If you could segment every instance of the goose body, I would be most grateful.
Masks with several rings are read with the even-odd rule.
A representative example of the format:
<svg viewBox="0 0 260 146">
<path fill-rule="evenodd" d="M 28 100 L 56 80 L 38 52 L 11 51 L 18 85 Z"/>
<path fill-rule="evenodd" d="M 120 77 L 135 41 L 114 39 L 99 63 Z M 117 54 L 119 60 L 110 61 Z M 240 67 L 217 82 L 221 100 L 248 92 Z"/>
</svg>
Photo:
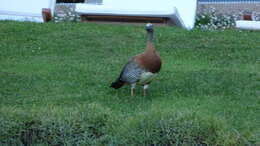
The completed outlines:
<svg viewBox="0 0 260 146">
<path fill-rule="evenodd" d="M 153 25 L 149 23 L 146 25 L 147 37 L 147 43 L 146 48 L 144 52 L 135 56 L 129 60 L 125 66 L 123 68 L 119 76 L 116 81 L 111 84 L 111 87 L 117 89 L 121 87 L 126 84 L 130 84 L 131 86 L 131 95 L 134 95 L 134 91 L 136 84 L 140 84 L 140 85 L 144 86 L 144 95 L 146 95 L 146 91 L 148 88 L 148 86 L 151 82 L 158 74 L 161 68 L 161 61 L 160 57 L 156 52 L 155 45 L 154 47 L 153 40 Z"/>
</svg>

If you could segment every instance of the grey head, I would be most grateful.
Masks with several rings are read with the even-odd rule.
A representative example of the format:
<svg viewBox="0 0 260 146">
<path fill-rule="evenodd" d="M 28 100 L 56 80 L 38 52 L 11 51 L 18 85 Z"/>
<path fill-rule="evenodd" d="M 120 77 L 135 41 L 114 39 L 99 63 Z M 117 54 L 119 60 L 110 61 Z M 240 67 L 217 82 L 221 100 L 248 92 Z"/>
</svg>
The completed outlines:
<svg viewBox="0 0 260 146">
<path fill-rule="evenodd" d="M 147 22 L 146 27 L 145 29 L 149 32 L 153 32 L 153 24 L 152 23 L 148 23 Z"/>
</svg>

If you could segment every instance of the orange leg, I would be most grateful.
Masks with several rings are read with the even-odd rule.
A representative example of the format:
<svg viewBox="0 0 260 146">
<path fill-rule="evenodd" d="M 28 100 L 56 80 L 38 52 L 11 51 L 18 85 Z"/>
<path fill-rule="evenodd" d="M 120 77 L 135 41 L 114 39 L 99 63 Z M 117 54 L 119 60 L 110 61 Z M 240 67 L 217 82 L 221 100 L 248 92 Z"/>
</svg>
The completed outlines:
<svg viewBox="0 0 260 146">
<path fill-rule="evenodd" d="M 135 94 L 135 88 L 136 84 L 134 83 L 132 84 L 131 85 L 131 96 L 134 96 Z"/>
<path fill-rule="evenodd" d="M 146 96 L 147 96 L 147 92 L 149 85 L 147 83 L 145 86 L 144 84 L 143 91 L 143 95 Z"/>
</svg>

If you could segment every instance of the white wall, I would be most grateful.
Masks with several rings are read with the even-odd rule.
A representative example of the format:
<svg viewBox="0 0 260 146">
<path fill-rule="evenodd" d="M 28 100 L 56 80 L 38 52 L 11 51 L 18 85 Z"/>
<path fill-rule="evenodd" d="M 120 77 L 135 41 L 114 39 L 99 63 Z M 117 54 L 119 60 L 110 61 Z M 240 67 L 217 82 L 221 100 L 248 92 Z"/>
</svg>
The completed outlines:
<svg viewBox="0 0 260 146">
<path fill-rule="evenodd" d="M 31 21 L 42 22 L 42 16 L 41 11 L 42 13 L 42 8 L 49 8 L 52 10 L 52 14 L 54 14 L 54 10 L 56 2 L 56 0 L 0 0 L 0 20 L 12 20 Z"/>
</svg>

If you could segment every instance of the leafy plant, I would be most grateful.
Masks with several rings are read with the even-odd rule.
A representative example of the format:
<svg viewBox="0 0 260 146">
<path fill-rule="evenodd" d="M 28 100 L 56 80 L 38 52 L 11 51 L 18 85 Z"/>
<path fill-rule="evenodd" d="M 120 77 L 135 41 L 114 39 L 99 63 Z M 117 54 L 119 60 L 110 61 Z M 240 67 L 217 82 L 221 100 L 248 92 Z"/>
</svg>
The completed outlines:
<svg viewBox="0 0 260 146">
<path fill-rule="evenodd" d="M 196 15 L 196 22 L 195 24 L 197 28 L 208 29 L 220 29 L 233 28 L 235 24 L 235 16 L 228 15 L 217 13 L 215 9 L 216 8 L 210 8 Z"/>
</svg>

